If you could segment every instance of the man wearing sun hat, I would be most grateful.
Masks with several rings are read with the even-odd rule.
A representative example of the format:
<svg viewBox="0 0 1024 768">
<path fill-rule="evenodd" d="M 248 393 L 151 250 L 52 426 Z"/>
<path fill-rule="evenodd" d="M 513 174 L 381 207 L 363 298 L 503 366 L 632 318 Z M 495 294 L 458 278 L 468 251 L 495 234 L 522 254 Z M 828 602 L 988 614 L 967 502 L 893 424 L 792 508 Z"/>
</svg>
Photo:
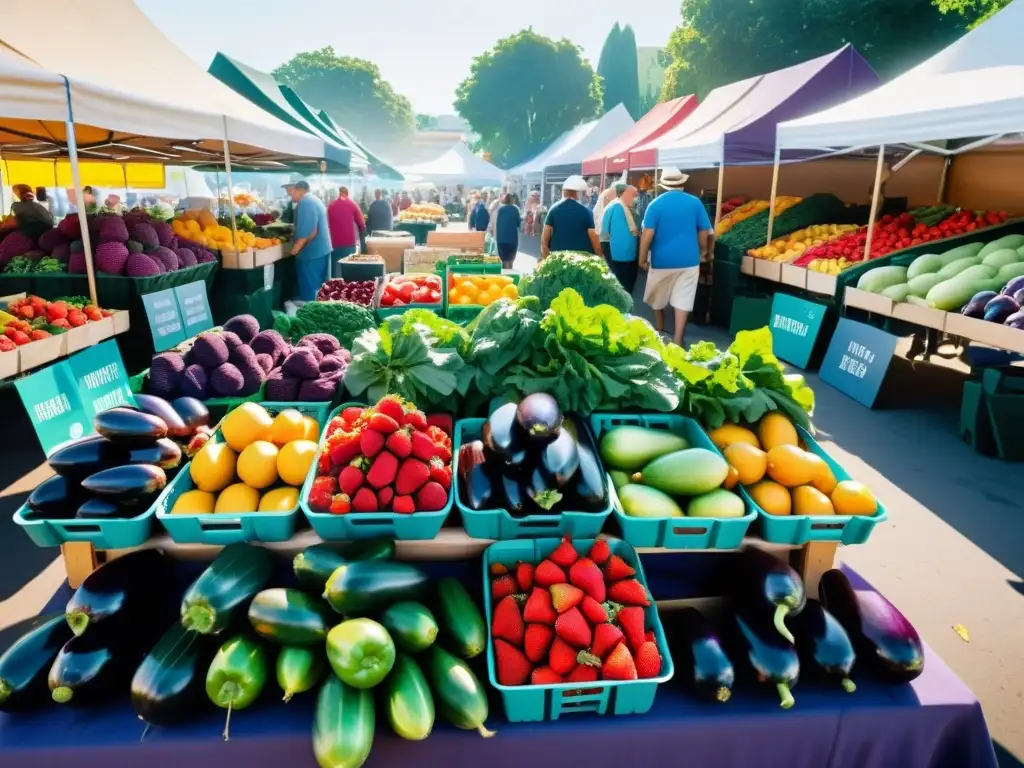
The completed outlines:
<svg viewBox="0 0 1024 768">
<path fill-rule="evenodd" d="M 639 267 L 648 271 L 644 300 L 653 309 L 656 330 L 664 332 L 664 308 L 671 305 L 674 311 L 674 342 L 682 346 L 688 315 L 692 311 L 698 283 L 700 262 L 710 257 L 714 246 L 714 231 L 704 206 L 698 198 L 681 190 L 688 177 L 675 167 L 666 167 L 662 171 L 659 183 L 665 191 L 651 202 L 644 214 L 639 252 Z"/>
<path fill-rule="evenodd" d="M 545 220 L 541 238 L 541 261 L 552 251 L 574 251 L 597 254 L 602 254 L 600 241 L 596 232 L 593 212 L 579 201 L 579 196 L 588 189 L 586 182 L 580 175 L 571 175 L 563 182 L 563 198 L 551 207 Z"/>
</svg>

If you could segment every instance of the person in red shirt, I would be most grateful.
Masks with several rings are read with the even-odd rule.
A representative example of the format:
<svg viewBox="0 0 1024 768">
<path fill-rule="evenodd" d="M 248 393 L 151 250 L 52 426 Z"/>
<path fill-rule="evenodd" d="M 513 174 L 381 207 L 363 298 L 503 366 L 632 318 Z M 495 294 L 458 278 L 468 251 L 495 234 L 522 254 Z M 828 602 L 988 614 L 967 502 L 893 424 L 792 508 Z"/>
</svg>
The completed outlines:
<svg viewBox="0 0 1024 768">
<path fill-rule="evenodd" d="M 343 185 L 339 190 L 339 197 L 328 206 L 327 215 L 330 232 L 332 249 L 331 259 L 332 269 L 332 277 L 338 277 L 340 273 L 340 259 L 355 254 L 360 235 L 365 235 L 366 225 L 360 208 L 349 196 L 349 189 Z"/>
</svg>

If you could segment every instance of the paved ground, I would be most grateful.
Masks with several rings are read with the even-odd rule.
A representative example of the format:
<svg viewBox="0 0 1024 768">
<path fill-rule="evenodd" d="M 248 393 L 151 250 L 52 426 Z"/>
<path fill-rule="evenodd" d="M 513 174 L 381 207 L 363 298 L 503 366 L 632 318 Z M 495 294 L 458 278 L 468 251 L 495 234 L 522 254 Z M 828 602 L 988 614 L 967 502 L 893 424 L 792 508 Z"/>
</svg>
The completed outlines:
<svg viewBox="0 0 1024 768">
<path fill-rule="evenodd" d="M 1016 480 L 1021 467 L 979 456 L 958 439 L 956 403 L 922 410 L 869 411 L 809 375 L 819 401 L 815 418 L 823 445 L 853 476 L 870 485 L 889 510 L 890 522 L 878 528 L 868 545 L 841 549 L 840 556 L 894 602 L 911 619 L 922 635 L 971 688 L 982 703 L 1003 766 L 1024 766 L 1024 728 L 1020 715 L 1024 708 L 1024 531 Z M 11 522 L 11 514 L 40 479 L 42 457 L 16 395 L 10 387 L 0 393 L 4 445 L 0 451 L 0 579 L 0 628 L 38 610 L 58 584 L 62 573 L 51 552 L 30 546 Z M 515 266 L 523 272 L 532 268 L 537 252 L 536 241 L 523 241 Z M 708 338 L 723 346 L 729 339 L 719 329 L 695 328 L 691 339 Z M 962 641 L 951 627 L 961 623 L 969 632 L 969 642 Z M 642 297 L 642 280 L 635 295 Z"/>
</svg>

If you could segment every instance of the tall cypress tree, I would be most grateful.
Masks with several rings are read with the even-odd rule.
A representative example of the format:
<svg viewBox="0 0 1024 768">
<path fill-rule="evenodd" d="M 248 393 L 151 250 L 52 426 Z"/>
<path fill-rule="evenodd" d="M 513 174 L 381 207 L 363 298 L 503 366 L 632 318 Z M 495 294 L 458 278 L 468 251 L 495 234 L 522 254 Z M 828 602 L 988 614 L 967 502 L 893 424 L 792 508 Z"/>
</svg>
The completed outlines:
<svg viewBox="0 0 1024 768">
<path fill-rule="evenodd" d="M 640 101 L 638 65 L 635 35 L 630 25 L 622 27 L 616 22 L 605 41 L 599 59 L 597 72 L 604 80 L 604 92 L 603 111 L 607 112 L 622 102 L 634 119 L 640 118 Z"/>
</svg>

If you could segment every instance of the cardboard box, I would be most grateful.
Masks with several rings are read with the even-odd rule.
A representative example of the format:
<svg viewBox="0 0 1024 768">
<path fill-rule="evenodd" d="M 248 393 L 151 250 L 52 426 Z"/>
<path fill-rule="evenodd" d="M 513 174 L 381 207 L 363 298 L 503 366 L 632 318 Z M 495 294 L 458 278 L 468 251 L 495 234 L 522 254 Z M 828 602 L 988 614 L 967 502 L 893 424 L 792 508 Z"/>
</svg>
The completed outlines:
<svg viewBox="0 0 1024 768">
<path fill-rule="evenodd" d="M 886 297 L 855 288 L 849 287 L 844 293 L 844 305 L 862 309 L 885 316 L 892 316 L 893 312 L 894 302 Z"/>
<path fill-rule="evenodd" d="M 751 276 L 755 274 L 755 257 L 745 256 L 741 260 L 741 274 L 751 275 Z"/>
<path fill-rule="evenodd" d="M 97 321 L 88 322 L 85 327 L 89 329 L 93 345 L 110 338 L 114 335 L 114 324 L 113 317 L 107 317 Z"/>
<path fill-rule="evenodd" d="M 354 281 L 382 278 L 386 273 L 385 261 L 380 256 L 372 255 L 352 255 L 338 260 L 340 277 L 345 280 Z"/>
<path fill-rule="evenodd" d="M 411 235 L 406 235 L 399 237 L 366 237 L 367 253 L 379 256 L 383 259 L 387 273 L 401 273 L 403 257 L 406 250 L 414 248 L 416 239 Z"/>
<path fill-rule="evenodd" d="M 939 330 L 944 330 L 947 313 L 942 311 L 905 302 L 893 304 L 891 317 L 918 325 Z"/>
<path fill-rule="evenodd" d="M 86 348 L 90 347 L 93 343 L 93 335 L 91 327 L 92 323 L 88 323 L 85 325 L 70 329 L 63 335 L 65 339 L 65 354 L 72 354 Z"/>
<path fill-rule="evenodd" d="M 23 292 L 0 297 L 0 307 L 5 307 L 14 302 L 23 299 L 27 297 L 27 293 Z"/>
<path fill-rule="evenodd" d="M 0 352 L 0 379 L 5 379 L 10 378 L 18 374 L 20 369 L 20 349 L 15 349 L 10 351 Z"/>
<path fill-rule="evenodd" d="M 837 276 L 820 273 L 811 270 L 807 270 L 807 284 L 806 289 L 813 293 L 830 296 L 834 296 L 837 288 Z"/>
<path fill-rule="evenodd" d="M 221 266 L 226 269 L 252 269 L 256 267 L 255 258 L 255 251 L 249 250 L 239 252 L 225 249 L 220 252 L 222 261 Z"/>
<path fill-rule="evenodd" d="M 755 276 L 774 282 L 781 282 L 781 263 L 767 261 L 763 259 L 755 259 L 754 270 Z"/>
<path fill-rule="evenodd" d="M 67 333 L 31 342 L 19 348 L 20 366 L 19 370 L 24 372 L 46 364 L 64 356 L 67 344 Z"/>
<path fill-rule="evenodd" d="M 806 289 L 807 271 L 804 267 L 797 267 L 790 264 L 781 263 L 781 283 L 802 289 Z"/>
<path fill-rule="evenodd" d="M 261 267 L 281 260 L 283 256 L 282 246 L 279 244 L 267 248 L 259 249 L 254 251 L 254 263 L 256 267 Z"/>
<path fill-rule="evenodd" d="M 114 328 L 113 334 L 116 335 L 123 333 L 129 330 L 130 326 L 130 313 L 125 310 L 113 310 L 111 317 Z"/>
<path fill-rule="evenodd" d="M 964 316 L 958 313 L 945 313 L 944 328 L 946 333 L 979 342 L 996 348 L 1024 354 L 1024 331 L 1000 324 Z"/>
<path fill-rule="evenodd" d="M 448 256 L 461 253 L 459 249 L 418 246 L 403 253 L 403 274 L 431 274 L 436 272 L 437 262 L 446 260 Z"/>
<path fill-rule="evenodd" d="M 436 230 L 427 234 L 427 245 L 432 247 L 451 248 L 471 251 L 482 252 L 485 247 L 485 232 L 450 231 Z"/>
</svg>

